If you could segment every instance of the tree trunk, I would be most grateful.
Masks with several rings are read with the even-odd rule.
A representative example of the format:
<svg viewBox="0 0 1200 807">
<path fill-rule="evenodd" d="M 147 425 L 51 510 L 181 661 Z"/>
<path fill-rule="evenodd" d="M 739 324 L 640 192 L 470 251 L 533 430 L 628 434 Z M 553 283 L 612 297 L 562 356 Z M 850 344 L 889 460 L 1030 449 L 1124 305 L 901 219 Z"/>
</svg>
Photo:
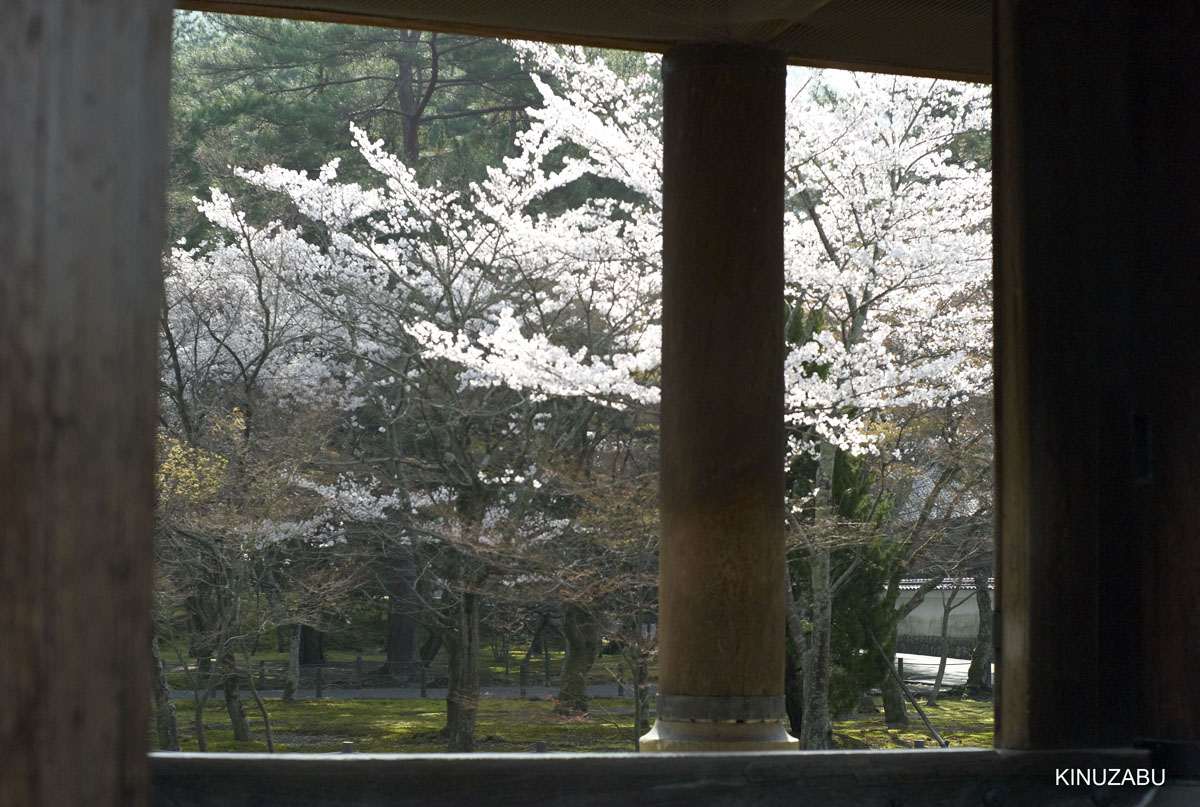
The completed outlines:
<svg viewBox="0 0 1200 807">
<path fill-rule="evenodd" d="M 927 699 L 927 706 L 937 706 L 940 695 L 940 688 L 944 677 L 949 651 L 948 625 L 950 616 L 955 604 L 955 599 L 959 590 L 956 588 L 950 591 L 949 599 L 943 603 L 943 615 L 940 634 L 940 655 L 939 664 L 932 690 Z"/>
<path fill-rule="evenodd" d="M 425 643 L 420 646 L 420 659 L 422 665 L 428 667 L 434 660 L 441 649 L 444 642 L 443 631 L 434 631 L 429 636 Z"/>
<path fill-rule="evenodd" d="M 184 606 L 188 621 L 189 645 L 189 655 L 197 659 L 197 666 L 199 671 L 206 674 L 211 671 L 211 660 L 214 650 L 209 622 L 204 602 L 198 597 L 189 597 L 185 599 Z"/>
<path fill-rule="evenodd" d="M 982 573 L 974 575 L 979 622 L 977 637 L 968 672 L 966 691 L 968 697 L 977 698 L 991 690 L 990 669 L 993 648 L 991 595 L 988 586 L 988 574 Z"/>
<path fill-rule="evenodd" d="M 800 747 L 806 750 L 829 749 L 833 743 L 829 709 L 832 615 L 832 594 L 830 586 L 831 552 L 828 546 L 816 546 L 810 552 L 812 608 L 812 623 L 810 635 L 803 661 L 803 714 Z"/>
<path fill-rule="evenodd" d="M 903 576 L 904 568 L 897 568 L 890 579 L 886 599 L 894 610 L 894 616 L 890 628 L 890 639 L 885 646 L 893 669 L 896 667 L 895 652 L 897 645 L 897 630 L 899 622 L 919 606 L 930 591 L 934 590 L 945 579 L 944 575 L 935 575 L 919 587 L 903 605 L 897 605 L 899 594 L 899 584 Z M 882 689 L 885 712 L 885 721 L 888 725 L 907 726 L 909 722 L 905 693 L 895 679 L 889 674 L 884 680 Z"/>
<path fill-rule="evenodd" d="M 248 675 L 248 680 L 252 696 L 258 708 L 263 721 L 264 734 L 268 752 L 275 753 L 273 734 L 269 717 L 265 704 L 255 684 L 253 675 Z M 250 666 L 250 659 L 248 653 L 245 662 L 249 671 Z"/>
<path fill-rule="evenodd" d="M 195 699 L 194 712 L 194 727 L 199 751 L 207 753 L 206 730 L 204 719 L 204 712 L 207 702 L 217 683 L 217 677 L 211 673 L 207 677 L 204 690 L 198 693 Z"/>
<path fill-rule="evenodd" d="M 600 647 L 599 625 L 594 612 L 590 607 L 577 603 L 568 603 L 565 609 L 564 632 L 566 643 L 566 654 L 556 710 L 561 713 L 584 713 L 588 712 L 587 689 L 588 675 L 598 654 Z"/>
<path fill-rule="evenodd" d="M 470 752 L 474 750 L 474 732 L 480 687 L 478 661 L 480 641 L 479 626 L 479 595 L 464 592 L 456 609 L 456 629 L 447 632 L 445 639 L 449 660 L 449 678 L 447 694 L 447 720 L 448 752 Z"/>
<path fill-rule="evenodd" d="M 648 672 L 648 662 L 644 654 L 631 658 L 631 664 L 636 668 L 636 683 L 634 711 L 636 729 L 634 735 L 635 750 L 640 751 L 640 738 L 650 731 L 650 713 L 649 702 L 650 696 Z"/>
<path fill-rule="evenodd" d="M 385 672 L 390 675 L 399 676 L 411 681 L 417 677 L 421 660 L 418 644 L 418 617 L 419 600 L 415 589 L 416 577 L 416 562 L 410 547 L 401 547 L 389 554 L 390 569 L 387 578 L 388 605 Z"/>
<path fill-rule="evenodd" d="M 892 675 L 888 674 L 884 679 L 881 687 L 885 716 L 885 723 L 890 727 L 903 727 L 909 725 L 909 716 L 907 712 L 905 695 L 899 684 Z M 895 662 L 894 655 L 890 661 L 894 668 Z"/>
<path fill-rule="evenodd" d="M 419 140 L 420 118 L 414 83 L 414 67 L 402 50 L 393 57 L 396 63 L 395 96 L 402 115 L 402 152 L 404 164 L 414 168 L 419 157 L 420 147 Z M 417 41 L 419 41 L 419 32 L 412 32 L 417 34 Z"/>
<path fill-rule="evenodd" d="M 522 668 L 527 672 L 531 669 L 533 656 L 540 653 L 546 657 L 543 682 L 547 687 L 549 683 L 549 662 L 548 633 L 549 621 L 547 616 L 543 615 L 538 627 L 534 633 L 522 664 Z"/>
<path fill-rule="evenodd" d="M 811 750 L 829 749 L 832 744 L 832 732 L 829 710 L 829 697 L 833 595 L 831 575 L 832 549 L 826 544 L 817 540 L 809 549 L 811 608 L 811 628 L 803 645 L 802 668 L 803 699 L 801 732 L 798 738 L 801 749 Z M 837 448 L 824 440 L 821 446 L 817 474 L 814 481 L 815 497 L 815 518 L 818 528 L 831 523 L 834 516 L 832 485 Z"/>
<path fill-rule="evenodd" d="M 300 636 L 300 653 L 299 664 L 304 665 L 317 665 L 323 663 L 325 659 L 323 648 L 323 633 L 307 625 L 302 625 Z"/>
<path fill-rule="evenodd" d="M 802 736 L 804 705 L 803 672 L 802 667 L 805 653 L 802 629 L 795 627 L 801 624 L 797 606 L 794 601 L 789 601 L 785 637 L 787 644 L 785 675 L 785 708 L 788 718 L 791 735 L 798 738 Z"/>
<path fill-rule="evenodd" d="M 248 742 L 251 738 L 249 726 L 241 700 L 237 683 L 237 667 L 232 651 L 224 651 L 220 659 L 226 708 L 230 718 L 235 741 Z"/>
<path fill-rule="evenodd" d="M 289 652 L 289 660 L 283 688 L 283 701 L 289 703 L 294 701 L 300 678 L 300 656 L 302 629 L 300 623 L 293 626 Z"/>
<path fill-rule="evenodd" d="M 157 746 L 160 751 L 181 751 L 179 735 L 177 712 L 166 678 L 157 636 L 152 637 L 152 683 L 155 708 L 155 719 Z"/>
</svg>

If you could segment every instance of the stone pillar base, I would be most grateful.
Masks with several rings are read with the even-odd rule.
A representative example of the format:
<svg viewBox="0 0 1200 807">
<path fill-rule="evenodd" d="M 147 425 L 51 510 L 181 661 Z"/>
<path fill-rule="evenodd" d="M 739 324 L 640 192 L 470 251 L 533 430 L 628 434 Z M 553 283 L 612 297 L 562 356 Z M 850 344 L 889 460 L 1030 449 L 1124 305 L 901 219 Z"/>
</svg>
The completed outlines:
<svg viewBox="0 0 1200 807">
<path fill-rule="evenodd" d="M 701 722 L 664 720 L 659 718 L 649 732 L 640 739 L 639 747 L 642 752 L 677 752 L 782 751 L 799 751 L 799 741 L 789 735 L 781 722 Z"/>
</svg>

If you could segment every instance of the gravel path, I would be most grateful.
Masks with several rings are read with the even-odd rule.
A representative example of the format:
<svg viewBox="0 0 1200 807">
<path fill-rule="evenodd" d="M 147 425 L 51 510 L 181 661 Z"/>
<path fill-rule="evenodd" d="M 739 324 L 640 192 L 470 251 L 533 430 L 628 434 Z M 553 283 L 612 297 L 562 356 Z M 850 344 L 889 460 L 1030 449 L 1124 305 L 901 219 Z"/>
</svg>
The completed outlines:
<svg viewBox="0 0 1200 807">
<path fill-rule="evenodd" d="M 904 660 L 904 678 L 907 683 L 932 686 L 935 679 L 940 657 L 897 652 L 896 657 Z M 951 687 L 965 684 L 970 663 L 967 659 L 948 658 L 942 683 L 942 687 Z"/>
</svg>

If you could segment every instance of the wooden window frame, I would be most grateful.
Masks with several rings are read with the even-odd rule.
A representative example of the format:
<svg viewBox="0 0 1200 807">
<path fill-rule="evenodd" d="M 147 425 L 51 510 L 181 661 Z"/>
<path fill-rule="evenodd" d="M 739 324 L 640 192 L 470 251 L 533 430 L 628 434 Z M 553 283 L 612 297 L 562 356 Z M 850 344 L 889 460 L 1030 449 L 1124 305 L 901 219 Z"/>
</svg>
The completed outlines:
<svg viewBox="0 0 1200 807">
<path fill-rule="evenodd" d="M 125 0 L 120 7 L 74 0 L 0 5 L 0 93 L 7 103 L 0 142 L 0 373 L 0 630 L 9 651 L 0 659 L 0 691 L 15 708 L 0 709 L 0 804 L 130 804 L 284 804 L 458 803 L 467 788 L 476 803 L 594 804 L 626 799 L 671 804 L 1118 804 L 1144 803 L 1141 789 L 1061 788 L 1054 770 L 1168 767 L 1177 804 L 1195 803 L 1200 790 L 1200 659 L 1189 643 L 1199 633 L 1200 505 L 1193 489 L 1190 446 L 1175 447 L 1164 434 L 1200 435 L 1199 383 L 1190 360 L 1200 355 L 1193 310 L 1200 284 L 1192 268 L 1198 237 L 1183 225 L 1198 208 L 1189 180 L 1200 175 L 1200 149 L 1153 139 L 1195 133 L 1200 57 L 1195 26 L 1122 2 L 998 0 L 996 7 L 996 339 L 999 535 L 997 745 L 995 750 L 684 755 L 345 755 L 146 755 L 148 673 L 151 506 L 158 257 L 165 169 L 170 6 L 161 0 Z M 1084 318 L 1064 326 L 1056 305 L 1069 294 L 1082 295 Z M 1141 362 L 1140 348 L 1150 343 L 1171 345 L 1151 362 Z M 1127 321 L 1129 305 L 1146 305 L 1155 315 Z M 1106 590 L 1123 608 L 1103 608 Z"/>
</svg>

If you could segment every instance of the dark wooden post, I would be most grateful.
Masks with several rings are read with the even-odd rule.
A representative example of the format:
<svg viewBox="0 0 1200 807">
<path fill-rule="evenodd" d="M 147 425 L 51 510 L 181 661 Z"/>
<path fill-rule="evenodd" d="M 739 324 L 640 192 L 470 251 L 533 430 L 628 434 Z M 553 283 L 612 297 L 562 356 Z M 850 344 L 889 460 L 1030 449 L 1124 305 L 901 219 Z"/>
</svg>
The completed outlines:
<svg viewBox="0 0 1200 807">
<path fill-rule="evenodd" d="M 1200 742 L 1200 651 L 1200 464 L 1200 329 L 1197 324 L 1200 187 L 1200 32 L 1191 16 L 1114 0 L 1043 3 L 1003 0 L 997 4 L 995 94 L 997 481 L 999 504 L 997 619 L 997 745 L 1007 748 L 1124 746 L 1138 739 Z"/>
<path fill-rule="evenodd" d="M 648 731 L 650 727 L 649 719 L 650 709 L 650 692 L 648 663 L 644 655 L 638 659 L 636 666 L 635 699 L 636 731 L 643 732 Z M 639 740 L 638 750 L 642 750 L 640 744 Z"/>
<path fill-rule="evenodd" d="M 0 645 L 0 750 L 0 805 L 127 805 L 144 803 L 147 798 L 152 502 L 157 378 L 157 329 L 163 232 L 171 4 L 162 0 L 135 0 L 115 6 L 68 0 L 0 3 L 0 249 Z"/>
<path fill-rule="evenodd" d="M 783 176 L 785 69 L 782 54 L 765 49 L 723 45 L 689 45 L 672 48 L 664 58 L 663 320 L 659 678 L 658 721 L 641 743 L 642 751 L 794 748 L 783 727 L 785 583 L 783 483 Z"/>
</svg>

